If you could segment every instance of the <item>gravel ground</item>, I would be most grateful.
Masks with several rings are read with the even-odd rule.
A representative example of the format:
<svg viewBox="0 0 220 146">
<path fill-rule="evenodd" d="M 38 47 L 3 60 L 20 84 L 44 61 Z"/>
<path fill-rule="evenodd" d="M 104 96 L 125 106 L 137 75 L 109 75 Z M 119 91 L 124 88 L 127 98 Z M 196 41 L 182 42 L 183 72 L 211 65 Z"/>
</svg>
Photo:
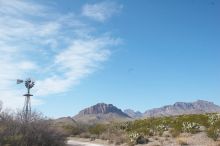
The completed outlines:
<svg viewBox="0 0 220 146">
<path fill-rule="evenodd" d="M 68 140 L 67 142 L 68 146 L 105 146 L 100 144 L 95 144 L 87 142 L 83 142 L 75 140 Z"/>
<path fill-rule="evenodd" d="M 162 137 L 157 136 L 149 137 L 149 142 L 148 144 L 138 145 L 135 146 L 181 146 L 185 145 L 190 146 L 220 146 L 220 140 L 216 141 L 213 140 L 207 136 L 205 132 L 200 132 L 196 134 L 183 133 L 178 136 L 179 137 L 173 138 L 174 137 L 160 136 Z M 94 141 L 90 141 L 89 139 L 77 138 L 70 138 L 68 141 L 68 146 L 115 146 L 113 145 L 109 145 L 107 141 L 101 140 L 98 139 Z"/>
</svg>

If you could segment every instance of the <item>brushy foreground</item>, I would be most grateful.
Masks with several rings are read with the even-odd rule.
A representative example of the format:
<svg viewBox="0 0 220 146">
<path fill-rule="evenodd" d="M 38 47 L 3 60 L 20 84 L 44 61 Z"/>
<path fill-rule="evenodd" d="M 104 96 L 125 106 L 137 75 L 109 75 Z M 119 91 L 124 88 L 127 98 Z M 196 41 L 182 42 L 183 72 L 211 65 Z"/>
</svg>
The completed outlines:
<svg viewBox="0 0 220 146">
<path fill-rule="evenodd" d="M 51 122 L 45 118 L 40 114 L 35 112 L 31 114 L 28 120 L 28 122 L 25 118 L 24 113 L 20 112 L 14 113 L 13 114 L 9 112 L 5 111 L 1 111 L 1 104 L 0 107 L 0 146 L 64 146 L 65 144 L 66 136 L 63 132 L 58 130 L 56 127 L 52 126 Z"/>
<path fill-rule="evenodd" d="M 65 125 L 63 128 L 67 130 L 74 136 L 89 138 L 92 140 L 97 138 L 107 140 L 112 144 L 117 145 L 125 143 L 129 145 L 142 144 L 148 143 L 150 138 L 155 137 L 159 137 L 163 136 L 178 139 L 180 145 L 185 144 L 184 140 L 177 138 L 182 134 L 188 133 L 193 135 L 199 133 L 203 133 L 215 141 L 219 138 L 220 130 L 220 115 L 213 113 L 211 114 L 189 115 L 184 115 L 172 117 L 168 117 L 152 118 L 142 119 L 120 123 L 116 123 L 112 122 L 111 124 L 97 124 L 92 126 L 88 126 L 82 125 L 77 127 L 73 127 Z"/>
</svg>

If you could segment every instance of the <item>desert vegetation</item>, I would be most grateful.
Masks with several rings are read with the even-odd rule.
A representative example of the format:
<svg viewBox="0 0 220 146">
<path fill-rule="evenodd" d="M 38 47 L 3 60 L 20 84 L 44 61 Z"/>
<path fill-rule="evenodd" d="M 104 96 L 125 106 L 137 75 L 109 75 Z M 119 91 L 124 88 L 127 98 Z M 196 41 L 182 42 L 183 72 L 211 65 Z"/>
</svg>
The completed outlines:
<svg viewBox="0 0 220 146">
<path fill-rule="evenodd" d="M 193 135 L 202 132 L 206 134 L 209 137 L 216 141 L 219 137 L 220 131 L 220 115 L 215 113 L 211 114 L 186 115 L 168 117 L 162 117 L 154 118 L 140 119 L 138 120 L 119 123 L 115 123 L 113 122 L 109 124 L 98 124 L 90 126 L 85 127 L 80 129 L 73 129 L 72 134 L 75 136 L 94 139 L 97 138 L 107 140 L 111 143 L 117 145 L 125 143 L 131 145 L 148 143 L 151 138 L 159 139 L 159 137 L 165 137 L 165 139 L 171 138 L 176 139 L 177 143 L 181 145 L 187 144 L 183 137 L 178 137 L 182 134 L 189 134 Z"/>
<path fill-rule="evenodd" d="M 63 122 L 65 123 L 58 124 L 51 120 L 46 118 L 41 114 L 36 112 L 32 112 L 27 122 L 24 117 L 24 113 L 20 111 L 16 112 L 11 112 L 6 110 L 2 110 L 2 104 L 0 104 L 0 146 L 62 146 L 66 145 L 66 141 L 67 137 L 73 137 L 86 138 L 92 141 L 96 139 L 101 139 L 106 141 L 110 144 L 115 145 L 128 145 L 145 144 L 150 143 L 153 141 L 159 141 L 160 143 L 156 143 L 153 145 L 161 145 L 161 143 L 161 141 L 165 141 L 169 142 L 175 139 L 175 142 L 180 145 L 188 145 L 188 141 L 186 137 L 180 135 L 188 135 L 192 136 L 202 132 L 205 136 L 210 138 L 214 141 L 218 141 L 220 134 L 220 115 L 215 113 L 209 114 L 203 114 L 185 115 L 165 117 L 150 118 L 144 119 L 139 119 L 131 121 L 123 122 L 111 122 L 107 124 L 103 124 L 99 123 L 91 125 L 85 125 L 77 123 L 72 124 Z M 166 144 L 164 143 L 162 145 Z"/>
<path fill-rule="evenodd" d="M 44 117 L 39 113 L 36 112 L 32 112 L 28 121 L 24 120 L 24 113 L 19 111 L 15 113 L 10 112 L 8 111 L 2 110 L 2 104 L 0 104 L 0 146 L 64 146 L 65 144 L 66 137 L 67 135 L 62 131 L 53 126 L 50 121 Z"/>
</svg>

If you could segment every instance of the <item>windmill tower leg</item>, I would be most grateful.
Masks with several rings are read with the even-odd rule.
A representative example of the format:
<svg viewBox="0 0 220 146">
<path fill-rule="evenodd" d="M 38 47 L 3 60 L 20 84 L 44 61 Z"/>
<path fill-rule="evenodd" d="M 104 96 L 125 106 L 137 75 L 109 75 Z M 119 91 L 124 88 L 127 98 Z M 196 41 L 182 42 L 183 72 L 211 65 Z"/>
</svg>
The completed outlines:
<svg viewBox="0 0 220 146">
<path fill-rule="evenodd" d="M 27 94 L 23 95 L 25 96 L 25 101 L 23 109 L 23 112 L 25 117 L 24 117 L 26 122 L 28 122 L 30 120 L 31 114 L 31 96 L 34 96 L 30 94 L 30 86 L 27 86 Z"/>
<path fill-rule="evenodd" d="M 27 121 L 28 121 L 31 115 L 31 105 L 30 96 L 26 96 L 25 99 L 24 107 L 23 108 L 23 112 L 25 117 L 24 117 L 26 122 Z"/>
</svg>

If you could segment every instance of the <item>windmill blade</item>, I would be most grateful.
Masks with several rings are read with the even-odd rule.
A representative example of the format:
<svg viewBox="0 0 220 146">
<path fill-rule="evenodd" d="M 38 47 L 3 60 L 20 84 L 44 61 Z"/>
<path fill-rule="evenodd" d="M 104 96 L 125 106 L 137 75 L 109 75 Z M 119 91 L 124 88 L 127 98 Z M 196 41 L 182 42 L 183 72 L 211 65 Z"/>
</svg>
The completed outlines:
<svg viewBox="0 0 220 146">
<path fill-rule="evenodd" d="M 19 84 L 23 83 L 23 80 L 17 79 L 17 84 Z"/>
</svg>

